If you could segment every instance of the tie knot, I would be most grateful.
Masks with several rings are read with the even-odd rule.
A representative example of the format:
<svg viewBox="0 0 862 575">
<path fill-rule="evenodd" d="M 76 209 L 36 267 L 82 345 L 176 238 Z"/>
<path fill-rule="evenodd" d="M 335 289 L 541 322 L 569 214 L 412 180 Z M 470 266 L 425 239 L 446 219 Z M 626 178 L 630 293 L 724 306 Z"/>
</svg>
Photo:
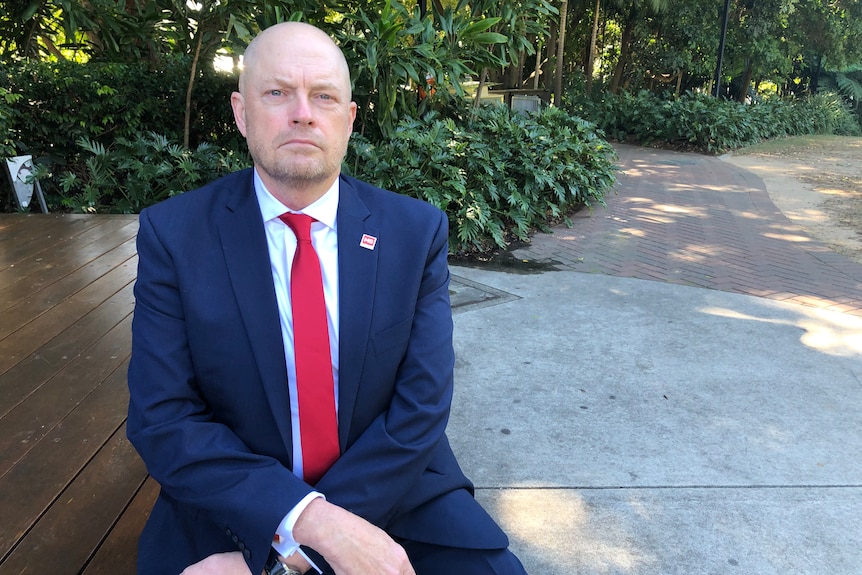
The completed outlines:
<svg viewBox="0 0 862 575">
<path fill-rule="evenodd" d="M 293 213 L 287 212 L 278 217 L 290 227 L 296 236 L 298 241 L 311 241 L 310 230 L 311 224 L 316 220 L 310 216 L 300 213 Z"/>
</svg>

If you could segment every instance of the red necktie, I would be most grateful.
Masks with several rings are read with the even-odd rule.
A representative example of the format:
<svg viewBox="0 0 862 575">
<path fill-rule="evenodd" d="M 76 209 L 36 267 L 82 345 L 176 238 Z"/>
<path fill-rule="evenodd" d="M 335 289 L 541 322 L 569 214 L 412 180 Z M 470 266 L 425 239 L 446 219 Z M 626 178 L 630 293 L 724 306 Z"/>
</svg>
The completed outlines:
<svg viewBox="0 0 862 575">
<path fill-rule="evenodd" d="M 313 486 L 340 455 L 329 334 L 319 258 L 311 242 L 310 227 L 314 219 L 304 214 L 285 213 L 279 218 L 292 229 L 297 239 L 297 246 L 291 270 L 290 288 L 293 323 L 295 361 L 303 469 L 304 480 Z"/>
</svg>

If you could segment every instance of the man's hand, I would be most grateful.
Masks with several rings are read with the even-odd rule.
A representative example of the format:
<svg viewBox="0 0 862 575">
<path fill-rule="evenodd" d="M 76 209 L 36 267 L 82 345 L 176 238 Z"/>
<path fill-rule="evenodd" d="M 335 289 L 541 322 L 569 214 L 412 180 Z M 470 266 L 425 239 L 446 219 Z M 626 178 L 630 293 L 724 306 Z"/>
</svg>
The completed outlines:
<svg viewBox="0 0 862 575">
<path fill-rule="evenodd" d="M 246 563 L 241 553 L 237 552 L 233 552 L 214 554 L 184 569 L 180 575 L 251 575 L 251 572 Z"/>
<path fill-rule="evenodd" d="M 335 571 L 336 575 L 415 575 L 405 550 L 382 530 L 363 519 L 319 497 L 311 502 L 298 518 L 293 530 L 294 539 L 299 543 L 311 547 L 321 554 Z"/>
<path fill-rule="evenodd" d="M 252 575 L 240 552 L 229 552 L 212 555 L 199 562 L 188 567 L 179 575 Z M 311 569 L 311 565 L 297 552 L 290 559 L 282 558 L 288 566 L 303 573 Z"/>
</svg>

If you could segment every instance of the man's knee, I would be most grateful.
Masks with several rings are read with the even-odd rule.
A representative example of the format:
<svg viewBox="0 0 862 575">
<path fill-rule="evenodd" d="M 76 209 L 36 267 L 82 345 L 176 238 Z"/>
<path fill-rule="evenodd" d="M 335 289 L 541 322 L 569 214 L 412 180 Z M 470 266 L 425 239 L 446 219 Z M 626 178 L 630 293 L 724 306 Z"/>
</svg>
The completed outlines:
<svg viewBox="0 0 862 575">
<path fill-rule="evenodd" d="M 446 547 L 414 542 L 402 542 L 406 550 L 417 575 L 438 575 L 443 572 L 449 575 L 526 575 L 526 571 L 517 557 L 507 549 L 465 549 L 450 547 Z"/>
</svg>

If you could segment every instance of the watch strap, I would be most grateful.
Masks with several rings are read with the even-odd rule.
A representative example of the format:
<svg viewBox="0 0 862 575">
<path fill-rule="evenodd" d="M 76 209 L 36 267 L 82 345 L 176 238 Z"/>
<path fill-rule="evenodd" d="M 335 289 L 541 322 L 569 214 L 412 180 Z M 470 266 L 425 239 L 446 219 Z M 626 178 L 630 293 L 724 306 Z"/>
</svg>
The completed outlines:
<svg viewBox="0 0 862 575">
<path fill-rule="evenodd" d="M 286 565 L 279 561 L 277 552 L 273 549 L 271 549 L 267 562 L 264 569 L 265 575 L 303 575 L 300 572 Z"/>
</svg>

